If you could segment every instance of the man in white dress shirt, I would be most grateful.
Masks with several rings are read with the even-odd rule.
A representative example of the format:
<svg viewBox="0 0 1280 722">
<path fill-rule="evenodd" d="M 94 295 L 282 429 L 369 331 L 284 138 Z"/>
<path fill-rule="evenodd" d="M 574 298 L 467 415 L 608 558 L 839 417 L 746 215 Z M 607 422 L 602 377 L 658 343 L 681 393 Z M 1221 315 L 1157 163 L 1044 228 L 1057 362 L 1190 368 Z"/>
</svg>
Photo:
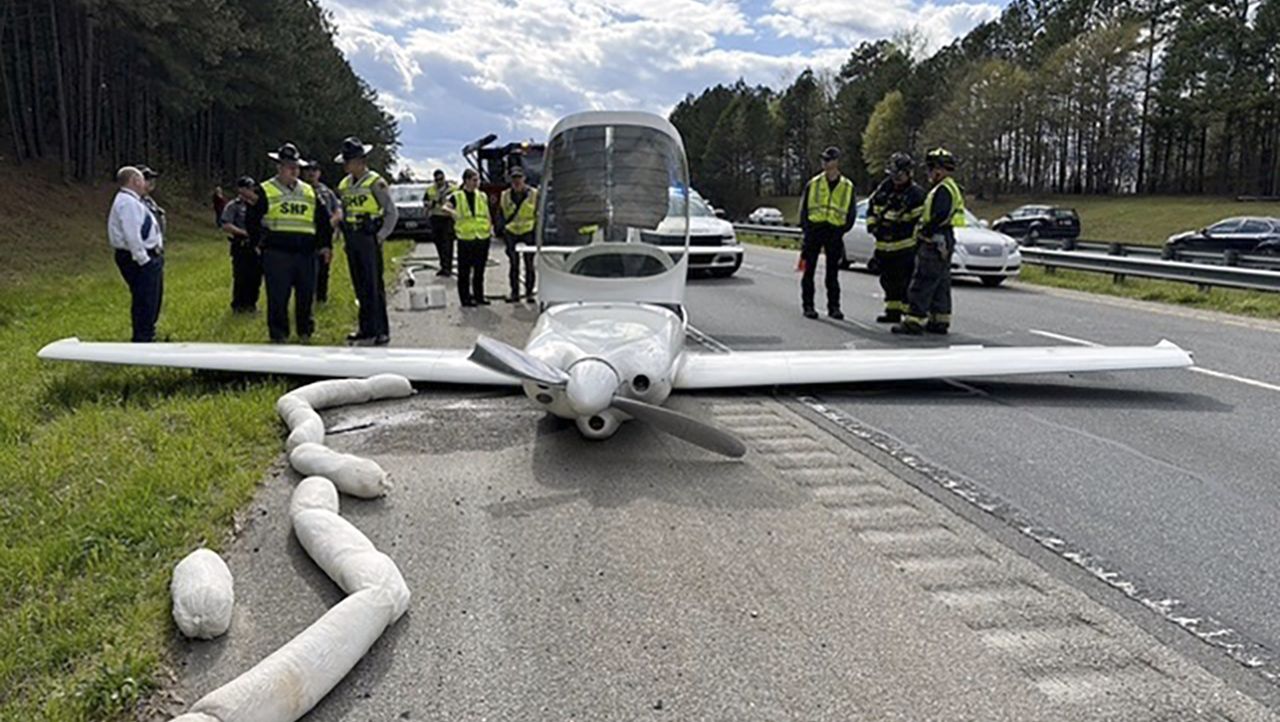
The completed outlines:
<svg viewBox="0 0 1280 722">
<path fill-rule="evenodd" d="M 160 311 L 163 293 L 163 239 L 160 222 L 141 200 L 147 188 L 143 173 L 133 166 L 125 166 L 118 171 L 116 177 L 120 187 L 112 206 L 107 226 L 110 245 L 115 251 L 115 261 L 131 293 L 132 342 L 150 342 L 155 340 L 155 327 Z"/>
</svg>

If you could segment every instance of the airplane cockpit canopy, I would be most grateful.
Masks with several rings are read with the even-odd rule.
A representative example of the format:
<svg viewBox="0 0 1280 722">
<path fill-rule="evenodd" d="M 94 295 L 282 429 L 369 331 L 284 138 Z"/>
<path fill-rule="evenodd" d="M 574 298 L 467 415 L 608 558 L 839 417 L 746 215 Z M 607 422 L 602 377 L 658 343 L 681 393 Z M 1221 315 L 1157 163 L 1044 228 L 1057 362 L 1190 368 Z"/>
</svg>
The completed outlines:
<svg viewBox="0 0 1280 722">
<path fill-rule="evenodd" d="M 548 303 L 590 300 L 621 300 L 681 304 L 687 264 L 688 227 L 689 203 L 672 201 L 690 196 L 687 164 L 680 135 L 667 120 L 644 112 L 587 112 L 566 117 L 555 127 L 547 144 L 536 234 L 541 275 L 539 298 Z M 663 236 L 662 247 L 654 243 L 655 236 Z"/>
</svg>

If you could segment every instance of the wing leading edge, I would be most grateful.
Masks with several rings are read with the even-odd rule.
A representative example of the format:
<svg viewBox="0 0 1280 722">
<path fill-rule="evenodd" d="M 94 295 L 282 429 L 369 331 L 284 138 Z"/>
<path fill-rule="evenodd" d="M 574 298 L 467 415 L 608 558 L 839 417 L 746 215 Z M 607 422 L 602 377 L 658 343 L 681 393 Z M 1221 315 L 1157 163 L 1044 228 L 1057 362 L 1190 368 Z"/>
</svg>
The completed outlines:
<svg viewBox="0 0 1280 722">
<path fill-rule="evenodd" d="M 1073 346 L 988 348 L 980 346 L 955 346 L 946 348 L 804 351 L 751 351 L 722 354 L 684 353 L 673 386 L 684 390 L 943 378 L 984 377 L 1027 374 L 1116 371 L 1190 367 L 1193 362 L 1189 353 L 1166 339 L 1155 346 L 1123 347 L 1077 347 Z"/>
<path fill-rule="evenodd" d="M 74 337 L 47 344 L 37 355 L 43 359 L 255 373 L 264 373 L 324 377 L 365 377 L 382 373 L 396 373 L 416 382 L 513 387 L 520 386 L 516 379 L 491 371 L 467 360 L 470 350 L 438 350 L 380 347 L 349 348 L 345 347 L 196 343 L 163 343 L 145 344 L 106 342 L 82 342 Z"/>
</svg>

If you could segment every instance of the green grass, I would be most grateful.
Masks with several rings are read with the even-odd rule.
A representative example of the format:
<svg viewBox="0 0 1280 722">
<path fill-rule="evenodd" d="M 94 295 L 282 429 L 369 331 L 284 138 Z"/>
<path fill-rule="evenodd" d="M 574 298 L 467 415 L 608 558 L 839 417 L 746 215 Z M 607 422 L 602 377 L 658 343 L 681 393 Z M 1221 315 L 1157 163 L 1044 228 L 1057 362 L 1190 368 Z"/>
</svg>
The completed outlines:
<svg viewBox="0 0 1280 722">
<path fill-rule="evenodd" d="M 123 720 L 155 684 L 173 636 L 167 585 L 173 563 L 199 544 L 220 547 L 228 538 L 234 512 L 249 500 L 266 467 L 280 451 L 281 432 L 272 403 L 289 385 L 286 380 L 165 370 L 41 362 L 34 355 L 44 343 L 73 334 L 87 340 L 123 340 L 129 337 L 128 294 L 100 235 L 61 244 L 79 253 L 59 252 L 57 264 L 31 264 L 41 272 L 0 289 L 0 378 L 5 379 L 0 419 L 0 579 L 0 720 Z M 211 231 L 177 232 L 167 245 L 166 296 L 158 332 L 178 340 L 265 342 L 264 315 L 234 316 L 228 312 L 230 272 L 225 240 Z M 343 256 L 335 258 L 329 305 L 318 312 L 316 343 L 339 343 L 354 321 L 355 310 Z M 398 242 L 388 249 L 388 264 L 408 246 Z"/>
<path fill-rule="evenodd" d="M 1061 270 L 1050 273 L 1043 268 L 1024 265 L 1019 280 L 1032 284 L 1217 311 L 1244 316 L 1280 320 L 1280 294 L 1230 289 L 1214 288 L 1206 292 L 1199 291 L 1196 285 L 1143 279 L 1129 279 L 1116 283 L 1109 274 L 1089 273 Z"/>
</svg>

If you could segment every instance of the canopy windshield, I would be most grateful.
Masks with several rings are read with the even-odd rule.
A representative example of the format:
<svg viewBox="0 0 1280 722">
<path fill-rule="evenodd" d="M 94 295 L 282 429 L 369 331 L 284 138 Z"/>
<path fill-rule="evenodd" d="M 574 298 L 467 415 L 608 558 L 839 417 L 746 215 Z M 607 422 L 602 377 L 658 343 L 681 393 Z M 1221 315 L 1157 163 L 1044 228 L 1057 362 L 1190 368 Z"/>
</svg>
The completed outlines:
<svg viewBox="0 0 1280 722">
<path fill-rule="evenodd" d="M 686 163 L 680 139 L 667 130 L 651 124 L 629 123 L 625 114 L 601 114 L 612 116 L 592 124 L 571 125 L 555 133 L 548 144 L 542 188 L 541 222 L 538 226 L 538 244 L 544 248 L 566 248 L 602 243 L 652 242 L 652 235 L 675 236 L 688 245 L 689 187 Z"/>
</svg>

